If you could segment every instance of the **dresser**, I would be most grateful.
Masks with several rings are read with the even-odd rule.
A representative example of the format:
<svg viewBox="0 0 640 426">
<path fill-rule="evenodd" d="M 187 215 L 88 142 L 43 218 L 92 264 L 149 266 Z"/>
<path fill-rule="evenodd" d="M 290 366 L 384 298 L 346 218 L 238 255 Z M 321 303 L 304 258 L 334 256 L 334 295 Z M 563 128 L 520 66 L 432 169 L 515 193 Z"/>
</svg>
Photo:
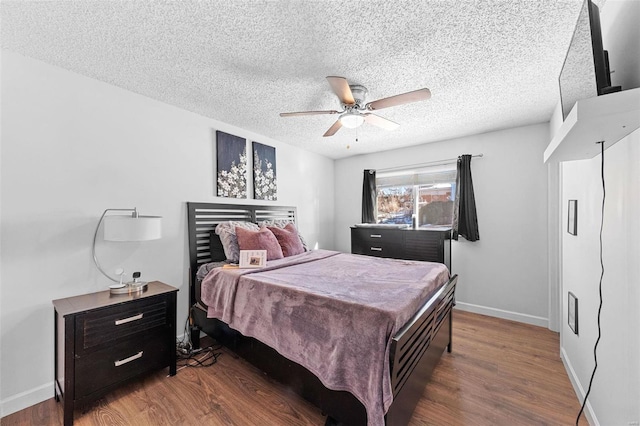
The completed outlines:
<svg viewBox="0 0 640 426">
<path fill-rule="evenodd" d="M 64 403 L 64 426 L 73 424 L 73 412 L 77 406 L 97 399 L 125 382 L 151 371 L 167 367 L 171 376 L 176 375 L 176 354 L 175 350 L 176 328 L 176 288 L 157 281 L 149 283 L 144 291 L 127 294 L 111 294 L 109 290 L 85 295 L 54 300 L 55 354 L 55 399 Z"/>
<path fill-rule="evenodd" d="M 451 228 L 421 229 L 374 227 L 353 226 L 351 230 L 351 252 L 355 254 L 361 254 L 380 257 L 427 261 L 443 263 L 451 270 Z"/>
</svg>

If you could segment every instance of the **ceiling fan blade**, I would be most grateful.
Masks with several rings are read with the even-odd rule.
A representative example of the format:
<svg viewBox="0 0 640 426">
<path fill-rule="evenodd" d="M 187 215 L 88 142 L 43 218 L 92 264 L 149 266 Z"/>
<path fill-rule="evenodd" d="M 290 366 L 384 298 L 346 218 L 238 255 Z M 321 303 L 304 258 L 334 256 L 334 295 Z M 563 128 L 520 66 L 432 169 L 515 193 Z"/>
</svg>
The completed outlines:
<svg viewBox="0 0 640 426">
<path fill-rule="evenodd" d="M 337 114 L 339 113 L 339 112 L 335 110 L 326 110 L 322 111 L 312 111 L 292 112 L 280 113 L 280 116 L 283 117 L 299 116 L 314 115 Z"/>
<path fill-rule="evenodd" d="M 323 137 L 333 136 L 342 126 L 342 125 L 339 119 L 324 133 Z"/>
<path fill-rule="evenodd" d="M 326 77 L 334 92 L 338 97 L 342 103 L 347 105 L 351 105 L 355 104 L 355 100 L 352 93 L 348 83 L 344 77 L 332 76 Z"/>
<path fill-rule="evenodd" d="M 367 113 L 363 115 L 365 121 L 370 124 L 377 126 L 386 130 L 394 130 L 399 128 L 399 124 L 375 114 Z"/>
<path fill-rule="evenodd" d="M 431 95 L 430 89 L 424 88 L 413 91 L 381 99 L 371 102 L 366 105 L 366 109 L 371 110 L 377 110 L 390 107 L 429 99 Z"/>
</svg>

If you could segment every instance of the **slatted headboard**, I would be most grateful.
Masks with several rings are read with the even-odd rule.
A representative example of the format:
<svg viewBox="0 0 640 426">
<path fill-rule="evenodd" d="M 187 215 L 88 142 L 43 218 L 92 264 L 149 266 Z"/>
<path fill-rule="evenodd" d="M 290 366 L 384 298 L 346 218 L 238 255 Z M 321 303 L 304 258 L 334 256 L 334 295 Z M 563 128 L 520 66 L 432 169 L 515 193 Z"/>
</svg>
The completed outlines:
<svg viewBox="0 0 640 426">
<path fill-rule="evenodd" d="M 210 254 L 210 237 L 217 224 L 226 221 L 244 221 L 257 223 L 270 220 L 288 220 L 296 223 L 296 208 L 288 206 L 267 206 L 232 204 L 187 202 L 188 224 L 190 296 L 190 307 L 195 303 L 195 279 L 198 269 L 201 265 L 212 261 Z"/>
</svg>

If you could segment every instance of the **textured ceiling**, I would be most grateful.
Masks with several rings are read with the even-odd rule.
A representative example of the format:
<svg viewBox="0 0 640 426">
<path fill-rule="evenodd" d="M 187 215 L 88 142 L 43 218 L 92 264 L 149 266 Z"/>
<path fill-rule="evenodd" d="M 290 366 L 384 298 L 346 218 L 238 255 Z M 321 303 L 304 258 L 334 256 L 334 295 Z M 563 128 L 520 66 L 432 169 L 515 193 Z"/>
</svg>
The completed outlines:
<svg viewBox="0 0 640 426">
<path fill-rule="evenodd" d="M 389 149 L 540 122 L 548 121 L 558 100 L 558 77 L 583 0 L 369 1 L 226 1 L 17 1 L 1 2 L 1 47 L 296 146 L 334 158 Z M 321 137 L 337 118 L 333 115 L 280 118 L 278 112 L 341 108 L 324 76 L 345 76 L 352 83 L 368 87 L 368 101 L 426 87 L 433 93 L 430 100 L 381 110 L 376 113 L 401 125 L 397 131 L 385 131 L 366 123 L 356 130 L 342 128 L 334 137 Z"/>
</svg>

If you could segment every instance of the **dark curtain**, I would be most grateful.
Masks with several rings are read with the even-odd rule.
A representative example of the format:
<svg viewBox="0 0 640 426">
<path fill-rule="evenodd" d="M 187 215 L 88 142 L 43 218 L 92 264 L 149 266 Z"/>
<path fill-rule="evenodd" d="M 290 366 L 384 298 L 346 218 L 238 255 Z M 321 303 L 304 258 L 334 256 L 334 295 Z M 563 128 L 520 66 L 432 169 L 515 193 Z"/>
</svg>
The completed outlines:
<svg viewBox="0 0 640 426">
<path fill-rule="evenodd" d="M 475 241 L 479 240 L 479 235 L 477 217 L 471 170 L 471 155 L 461 155 L 457 161 L 456 194 L 453 215 L 454 213 L 453 226 L 453 239 L 458 241 L 458 235 L 462 236 L 469 241 Z"/>
<path fill-rule="evenodd" d="M 376 170 L 364 170 L 362 197 L 362 223 L 376 223 L 375 211 L 377 194 L 376 196 Z"/>
</svg>

